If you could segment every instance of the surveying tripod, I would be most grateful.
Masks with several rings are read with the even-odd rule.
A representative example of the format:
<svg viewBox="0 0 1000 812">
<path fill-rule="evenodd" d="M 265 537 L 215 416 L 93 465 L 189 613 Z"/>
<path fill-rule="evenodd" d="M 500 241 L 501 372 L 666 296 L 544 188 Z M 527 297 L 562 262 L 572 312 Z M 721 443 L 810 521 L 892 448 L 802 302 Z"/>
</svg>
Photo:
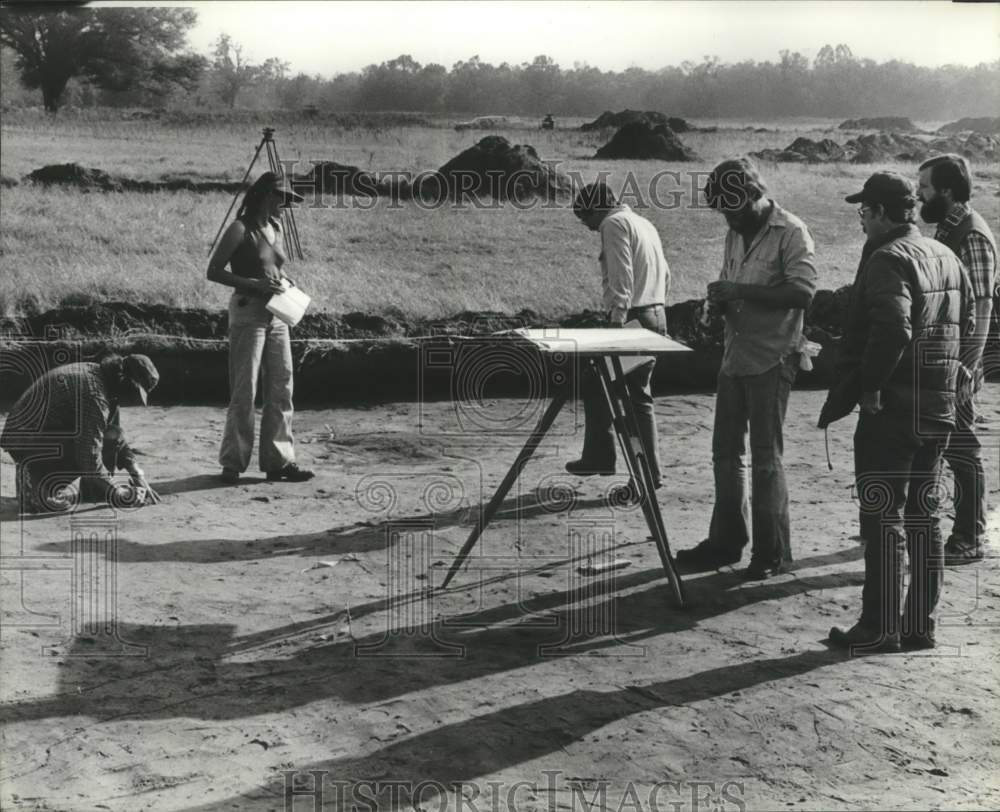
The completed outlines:
<svg viewBox="0 0 1000 812">
<path fill-rule="evenodd" d="M 276 144 L 273 137 L 274 129 L 266 126 L 263 130 L 263 137 L 257 148 L 241 182 L 240 189 L 236 192 L 209 250 L 209 255 L 214 250 L 240 195 L 244 193 L 248 177 L 262 150 L 265 146 L 270 170 L 280 177 L 284 174 L 282 165 L 279 158 Z M 304 259 L 293 210 L 289 205 L 281 208 L 283 238 L 286 255 L 290 258 Z"/>
</svg>

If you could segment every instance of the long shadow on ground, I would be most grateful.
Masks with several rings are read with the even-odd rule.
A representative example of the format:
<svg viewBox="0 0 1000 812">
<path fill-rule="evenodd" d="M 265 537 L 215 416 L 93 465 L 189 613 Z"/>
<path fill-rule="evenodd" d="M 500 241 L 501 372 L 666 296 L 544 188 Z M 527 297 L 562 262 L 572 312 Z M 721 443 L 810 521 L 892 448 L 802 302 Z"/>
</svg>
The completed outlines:
<svg viewBox="0 0 1000 812">
<path fill-rule="evenodd" d="M 119 537 L 116 546 L 116 560 L 122 563 L 153 562 L 175 562 L 208 563 L 273 558 L 277 555 L 295 555 L 306 556 L 372 552 L 390 547 L 401 526 L 430 522 L 435 531 L 466 525 L 470 531 L 486 506 L 485 502 L 473 507 L 462 507 L 451 511 L 395 517 L 381 522 L 360 522 L 337 526 L 315 533 L 282 535 L 257 539 L 197 539 L 156 544 L 144 544 Z M 494 522 L 513 519 L 526 520 L 539 516 L 552 514 L 561 505 L 534 492 L 516 499 L 507 499 L 498 511 Z M 40 544 L 38 549 L 47 553 L 68 553 L 69 541 Z M 606 501 L 599 499 L 574 501 L 574 509 L 584 510 L 606 506 Z M 216 487 L 211 483 L 203 482 L 209 477 L 193 477 L 179 488 Z M 160 490 L 163 486 L 153 485 L 163 495 L 179 491 Z"/>
<path fill-rule="evenodd" d="M 380 809 L 411 808 L 411 800 L 431 801 L 434 791 L 504 770 L 567 747 L 596 730 L 630 716 L 668 706 L 684 706 L 770 682 L 786 679 L 843 661 L 846 656 L 828 649 L 713 668 L 680 678 L 626 687 L 609 692 L 580 690 L 511 707 L 438 728 L 388 744 L 364 756 L 331 759 L 296 766 L 296 772 L 327 771 L 325 802 L 373 797 Z M 270 798 L 273 802 L 285 794 L 284 776 L 254 790 L 198 809 L 217 809 Z M 420 797 L 413 798 L 409 793 L 416 791 Z"/>
<path fill-rule="evenodd" d="M 0 711 L 0 721 L 11 722 L 69 716 L 88 716 L 103 721 L 140 718 L 238 719 L 289 710 L 322 699 L 335 698 L 353 705 L 364 705 L 444 685 L 460 683 L 549 661 L 552 656 L 612 650 L 631 644 L 633 654 L 642 654 L 642 641 L 696 627 L 700 621 L 764 601 L 863 582 L 859 572 L 797 577 L 747 586 L 731 571 L 687 581 L 693 609 L 673 611 L 661 573 L 652 570 L 610 580 L 598 590 L 592 582 L 571 591 L 534 597 L 516 603 L 431 622 L 404 625 L 389 612 L 385 630 L 313 645 L 301 640 L 293 655 L 234 662 L 231 656 L 267 645 L 279 653 L 301 629 L 236 638 L 232 624 L 214 624 L 161 627 L 119 625 L 117 635 L 131 644 L 148 647 L 149 657 L 94 657 L 109 640 L 81 637 L 74 639 L 62 666 L 60 692 L 42 700 L 5 705 Z M 858 549 L 800 561 L 801 568 L 857 559 Z M 407 610 L 429 616 L 431 606 L 416 603 Z M 622 595 L 617 590 L 639 587 L 650 585 Z"/>
</svg>

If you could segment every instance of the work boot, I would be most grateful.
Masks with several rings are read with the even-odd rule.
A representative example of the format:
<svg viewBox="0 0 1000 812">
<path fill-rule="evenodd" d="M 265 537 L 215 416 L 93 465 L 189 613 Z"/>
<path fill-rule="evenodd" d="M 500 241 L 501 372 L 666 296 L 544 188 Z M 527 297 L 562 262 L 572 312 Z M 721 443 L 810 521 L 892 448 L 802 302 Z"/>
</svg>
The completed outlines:
<svg viewBox="0 0 1000 812">
<path fill-rule="evenodd" d="M 310 470 L 301 468 L 295 463 L 289 463 L 280 469 L 267 472 L 266 477 L 267 481 L 279 481 L 284 480 L 290 482 L 303 482 L 311 479 L 316 475 Z"/>
<path fill-rule="evenodd" d="M 613 459 L 610 463 L 605 460 L 593 460 L 582 458 L 566 463 L 565 468 L 567 472 L 574 475 L 587 477 L 588 476 L 610 476 L 615 474 L 615 465 Z"/>
<path fill-rule="evenodd" d="M 944 562 L 946 566 L 959 566 L 977 562 L 982 560 L 984 556 L 983 543 L 977 539 L 970 539 L 966 537 L 952 535 L 944 547 Z"/>
<path fill-rule="evenodd" d="M 761 581 L 789 571 L 786 562 L 779 559 L 775 561 L 768 561 L 752 558 L 748 567 L 743 571 L 742 576 L 744 580 L 751 581 Z"/>
<path fill-rule="evenodd" d="M 688 572 L 697 572 L 720 568 L 732 564 L 738 563 L 743 555 L 741 550 L 733 551 L 725 549 L 709 539 L 705 539 L 693 548 L 679 551 L 676 555 L 676 562 L 679 568 L 682 568 Z"/>
<path fill-rule="evenodd" d="M 861 655 L 896 652 L 900 651 L 900 637 L 898 633 L 890 634 L 873 627 L 864 625 L 860 622 L 846 631 L 838 627 L 833 627 L 829 634 L 829 642 L 835 647 L 849 650 L 852 655 Z"/>
</svg>

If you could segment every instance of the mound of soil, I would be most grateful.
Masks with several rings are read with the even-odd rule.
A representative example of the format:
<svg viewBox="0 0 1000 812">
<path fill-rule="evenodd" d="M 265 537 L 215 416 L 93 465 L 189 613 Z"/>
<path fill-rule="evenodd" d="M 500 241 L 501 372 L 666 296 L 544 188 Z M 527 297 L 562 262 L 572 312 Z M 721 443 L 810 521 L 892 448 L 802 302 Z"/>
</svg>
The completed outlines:
<svg viewBox="0 0 1000 812">
<path fill-rule="evenodd" d="M 698 156 L 683 143 L 673 130 L 663 123 L 653 126 L 645 121 L 635 121 L 620 128 L 614 135 L 609 142 L 597 150 L 595 157 L 601 159 L 656 159 L 670 161 L 698 161 Z"/>
<path fill-rule="evenodd" d="M 847 154 L 841 145 L 830 139 L 824 139 L 816 141 L 803 137 L 799 137 L 783 150 L 767 149 L 752 153 L 752 156 L 762 160 L 780 163 L 788 162 L 801 163 L 826 163 L 847 160 Z"/>
<path fill-rule="evenodd" d="M 916 137 L 897 133 L 879 133 L 863 135 L 845 144 L 845 150 L 852 153 L 851 162 L 859 164 L 878 163 L 890 161 L 919 162 L 939 153 L 958 153 L 971 160 L 980 161 L 993 161 L 1000 153 L 1000 138 L 973 133 L 964 136 L 954 136 L 926 141 Z"/>
<path fill-rule="evenodd" d="M 149 192 L 185 190 L 199 192 L 222 191 L 232 193 L 242 190 L 245 186 L 238 182 L 215 180 L 204 180 L 198 177 L 181 175 L 166 175 L 155 181 L 145 181 L 112 175 L 100 169 L 82 167 L 75 163 L 47 165 L 30 173 L 23 179 L 27 182 L 42 185 L 53 185 L 74 186 L 84 191 L 99 191 L 122 192 L 128 191 Z"/>
<path fill-rule="evenodd" d="M 413 193 L 425 198 L 458 197 L 469 195 L 478 197 L 487 195 L 496 200 L 525 200 L 535 196 L 553 200 L 571 193 L 571 183 L 569 179 L 542 161 L 533 146 L 512 143 L 502 136 L 487 136 L 446 163 L 433 174 L 415 179 Z"/>
<path fill-rule="evenodd" d="M 44 185 L 66 185 L 75 186 L 85 190 L 123 191 L 121 183 L 104 171 L 99 169 L 82 167 L 75 163 L 48 165 L 33 171 L 26 176 L 24 181 Z"/>
<path fill-rule="evenodd" d="M 954 122 L 950 123 L 943 126 L 936 131 L 940 133 L 950 134 L 964 132 L 973 132 L 988 135 L 1000 135 L 1000 117 L 966 117 Z"/>
<path fill-rule="evenodd" d="M 320 195 L 373 197 L 379 194 L 378 180 L 373 174 L 364 171 L 355 166 L 346 165 L 331 161 L 315 163 L 311 172 L 295 176 L 290 180 L 293 188 L 308 200 Z"/>
<path fill-rule="evenodd" d="M 839 126 L 839 130 L 876 130 L 890 132 L 921 132 L 908 117 L 875 117 L 873 118 L 863 118 L 843 121 Z"/>
<path fill-rule="evenodd" d="M 585 132 L 608 129 L 619 129 L 624 126 L 639 121 L 644 121 L 653 126 L 662 124 L 667 126 L 676 133 L 689 132 L 692 128 L 684 119 L 677 117 L 669 117 L 662 113 L 654 111 L 637 111 L 627 109 L 617 113 L 606 111 L 593 121 L 582 125 L 580 129 Z"/>
<path fill-rule="evenodd" d="M 492 351 L 484 339 L 495 332 L 523 327 L 604 327 L 604 315 L 592 310 L 556 320 L 526 309 L 513 315 L 495 312 L 464 312 L 436 321 L 407 320 L 401 313 L 308 314 L 294 330 L 293 341 L 297 398 L 328 403 L 353 400 L 363 391 L 365 398 L 403 400 L 431 395 L 445 397 L 452 395 L 454 368 L 428 361 L 432 356 L 472 360 Z M 110 351 L 122 353 L 141 352 L 150 356 L 161 373 L 160 402 L 224 402 L 227 395 L 227 312 L 113 302 L 98 306 L 61 308 L 19 319 L 0 318 L 0 333 L 7 362 L 0 371 L 0 402 L 18 397 L 40 370 L 66 362 L 67 358 L 95 359 Z M 667 307 L 668 333 L 694 350 L 658 364 L 653 384 L 657 391 L 687 391 L 712 388 L 721 358 L 725 324 L 720 316 L 703 323 L 704 301 L 690 300 Z M 823 346 L 813 372 L 798 379 L 801 385 L 820 385 L 831 381 L 845 322 L 849 287 L 834 291 L 819 291 L 806 317 L 806 335 Z M 521 381 L 498 382 L 494 396 L 522 396 Z"/>
</svg>

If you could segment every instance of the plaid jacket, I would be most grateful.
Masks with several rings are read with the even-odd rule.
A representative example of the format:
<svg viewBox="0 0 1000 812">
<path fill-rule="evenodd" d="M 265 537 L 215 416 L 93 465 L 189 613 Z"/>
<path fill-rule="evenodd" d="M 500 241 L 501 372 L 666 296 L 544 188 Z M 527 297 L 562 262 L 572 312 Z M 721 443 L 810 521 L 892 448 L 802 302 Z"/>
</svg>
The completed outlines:
<svg viewBox="0 0 1000 812">
<path fill-rule="evenodd" d="M 957 246 L 956 253 L 968 272 L 974 293 L 976 299 L 992 298 L 996 284 L 996 257 L 993 247 L 987 237 L 975 230 L 971 230 Z M 971 210 L 968 204 L 960 202 L 954 204 L 945 219 L 938 226 L 934 238 L 946 244 L 951 244 L 949 237 L 952 231 L 969 216 Z"/>
<path fill-rule="evenodd" d="M 14 404 L 0 435 L 0 447 L 8 451 L 17 462 L 25 461 L 33 455 L 33 449 L 55 446 L 62 448 L 61 464 L 69 470 L 97 475 L 107 479 L 107 469 L 124 468 L 134 459 L 120 429 L 117 403 L 109 391 L 98 363 L 74 363 L 52 369 L 35 381 Z"/>
</svg>

